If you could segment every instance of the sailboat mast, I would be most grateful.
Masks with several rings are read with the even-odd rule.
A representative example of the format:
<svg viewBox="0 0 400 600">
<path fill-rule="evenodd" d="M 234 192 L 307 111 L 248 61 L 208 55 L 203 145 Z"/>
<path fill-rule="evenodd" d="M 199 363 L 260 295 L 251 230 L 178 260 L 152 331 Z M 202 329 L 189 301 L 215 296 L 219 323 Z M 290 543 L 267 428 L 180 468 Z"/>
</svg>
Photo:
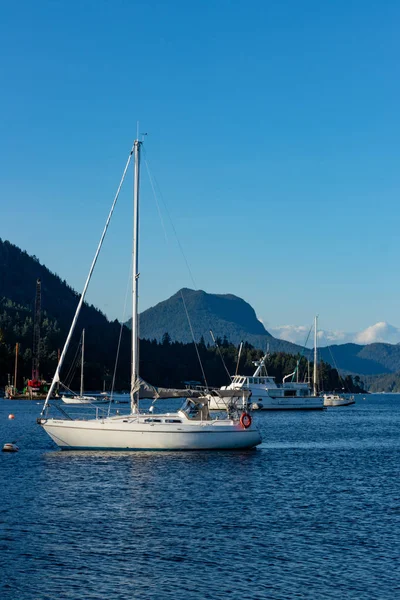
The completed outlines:
<svg viewBox="0 0 400 600">
<path fill-rule="evenodd" d="M 138 266 L 139 236 L 139 187 L 140 165 L 140 152 L 141 142 L 135 139 L 134 146 L 134 212 L 133 235 L 133 257 L 132 264 L 133 268 L 132 279 L 132 354 L 131 377 L 131 412 L 134 413 L 138 411 L 139 398 L 139 394 L 136 389 L 139 376 L 139 345 L 138 340 L 139 336 L 138 325 L 138 281 L 139 277 Z"/>
<path fill-rule="evenodd" d="M 130 163 L 134 148 L 132 148 L 127 161 L 116 193 L 104 228 L 94 257 L 74 316 L 69 332 L 60 357 L 51 385 L 49 389 L 40 415 L 43 416 L 47 408 L 55 387 L 60 382 L 60 372 L 78 319 L 92 275 L 95 266 L 112 216 Z"/>
<path fill-rule="evenodd" d="M 314 325 L 314 359 L 313 380 L 313 390 L 314 396 L 318 396 L 318 392 L 317 367 L 317 324 L 318 316 L 315 316 Z"/>
<path fill-rule="evenodd" d="M 85 333 L 85 329 L 83 329 L 82 334 L 82 346 L 81 365 L 81 372 L 80 391 L 80 396 L 83 397 L 83 390 L 84 384 L 83 379 L 84 375 L 84 353 Z"/>
</svg>

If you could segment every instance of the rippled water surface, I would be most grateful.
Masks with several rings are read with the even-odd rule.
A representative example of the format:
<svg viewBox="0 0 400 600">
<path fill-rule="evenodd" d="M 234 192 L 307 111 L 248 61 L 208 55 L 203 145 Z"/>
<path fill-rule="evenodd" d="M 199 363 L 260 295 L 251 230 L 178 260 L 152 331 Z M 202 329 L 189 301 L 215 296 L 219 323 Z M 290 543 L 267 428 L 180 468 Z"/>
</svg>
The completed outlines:
<svg viewBox="0 0 400 600">
<path fill-rule="evenodd" d="M 298 598 L 391 599 L 400 596 L 398 561 L 400 532 L 399 522 L 400 395 L 358 396 L 356 406 L 332 408 L 322 412 L 260 412 L 253 415 L 263 434 L 264 443 L 255 451 L 182 453 L 176 452 L 59 452 L 35 420 L 41 408 L 34 402 L 0 400 L 0 445 L 17 439 L 21 450 L 17 454 L 0 453 L 0 596 L 1 600 L 110 599 L 280 599 Z M 12 421 L 7 418 L 10 412 L 17 417 Z"/>
</svg>

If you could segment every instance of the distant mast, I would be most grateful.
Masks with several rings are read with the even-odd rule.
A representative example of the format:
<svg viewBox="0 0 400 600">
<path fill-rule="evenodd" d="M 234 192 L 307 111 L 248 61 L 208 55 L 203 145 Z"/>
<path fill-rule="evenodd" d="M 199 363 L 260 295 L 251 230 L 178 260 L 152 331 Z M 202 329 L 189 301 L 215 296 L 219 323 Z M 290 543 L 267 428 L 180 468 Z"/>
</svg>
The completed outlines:
<svg viewBox="0 0 400 600">
<path fill-rule="evenodd" d="M 14 380 L 14 394 L 18 393 L 17 392 L 17 375 L 18 363 L 18 359 L 19 345 L 17 341 L 15 349 L 15 361 Z"/>
<path fill-rule="evenodd" d="M 313 380 L 313 390 L 314 396 L 318 396 L 318 390 L 317 369 L 317 326 L 318 316 L 315 316 L 314 325 L 314 359 Z"/>
<path fill-rule="evenodd" d="M 80 390 L 80 394 L 81 398 L 83 397 L 84 381 L 84 356 L 85 336 L 85 329 L 83 329 L 82 334 L 82 345 L 81 366 L 81 371 Z"/>
</svg>

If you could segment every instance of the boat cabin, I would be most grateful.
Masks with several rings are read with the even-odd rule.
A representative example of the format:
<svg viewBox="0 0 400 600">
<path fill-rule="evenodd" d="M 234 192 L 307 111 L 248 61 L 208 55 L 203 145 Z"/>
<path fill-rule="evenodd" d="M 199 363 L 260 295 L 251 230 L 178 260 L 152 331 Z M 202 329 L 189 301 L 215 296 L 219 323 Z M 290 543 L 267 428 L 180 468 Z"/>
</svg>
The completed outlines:
<svg viewBox="0 0 400 600">
<path fill-rule="evenodd" d="M 266 394 L 271 397 L 277 398 L 296 397 L 307 397 L 311 395 L 311 391 L 309 385 L 304 382 L 284 382 L 280 384 L 277 384 L 274 377 L 269 375 L 257 376 L 255 374 L 252 376 L 243 376 L 237 375 L 232 377 L 232 383 L 228 386 L 223 386 L 221 389 L 233 390 L 244 389 L 251 391 L 253 397 L 259 395 L 263 396 Z"/>
<path fill-rule="evenodd" d="M 199 421 L 210 420 L 210 417 L 207 398 L 198 399 L 188 398 L 182 407 L 179 412 L 184 414 L 187 419 Z"/>
<path fill-rule="evenodd" d="M 237 387 L 262 386 L 270 388 L 276 388 L 278 387 L 274 380 L 275 378 L 271 376 L 256 377 L 254 376 L 248 377 L 250 376 L 241 376 L 237 375 L 232 377 L 232 386 L 236 388 Z"/>
</svg>

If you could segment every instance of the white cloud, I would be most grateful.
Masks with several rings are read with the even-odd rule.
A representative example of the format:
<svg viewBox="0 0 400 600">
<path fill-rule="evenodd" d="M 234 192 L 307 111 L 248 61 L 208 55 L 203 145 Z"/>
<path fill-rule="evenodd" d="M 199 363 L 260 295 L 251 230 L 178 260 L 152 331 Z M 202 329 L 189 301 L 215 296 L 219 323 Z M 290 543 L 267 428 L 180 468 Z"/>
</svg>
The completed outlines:
<svg viewBox="0 0 400 600">
<path fill-rule="evenodd" d="M 305 345 L 308 333 L 310 328 L 307 326 L 283 325 L 285 326 L 275 327 L 276 328 L 267 327 L 267 331 L 276 338 L 286 340 L 296 344 Z"/>
<path fill-rule="evenodd" d="M 356 343 L 363 344 L 368 344 L 378 342 L 397 344 L 400 340 L 400 329 L 393 326 L 385 322 L 379 322 L 367 328 L 360 333 L 356 334 L 355 339 Z"/>
<path fill-rule="evenodd" d="M 385 322 L 379 322 L 358 333 L 349 333 L 341 331 L 318 330 L 318 346 L 323 347 L 328 345 L 349 343 L 366 344 L 377 342 L 396 344 L 400 342 L 400 328 L 397 328 Z M 283 325 L 278 327 L 267 327 L 267 329 L 274 337 L 292 342 L 304 346 L 313 347 L 313 332 L 311 332 L 306 343 L 307 337 L 310 330 L 310 326 Z"/>
</svg>

